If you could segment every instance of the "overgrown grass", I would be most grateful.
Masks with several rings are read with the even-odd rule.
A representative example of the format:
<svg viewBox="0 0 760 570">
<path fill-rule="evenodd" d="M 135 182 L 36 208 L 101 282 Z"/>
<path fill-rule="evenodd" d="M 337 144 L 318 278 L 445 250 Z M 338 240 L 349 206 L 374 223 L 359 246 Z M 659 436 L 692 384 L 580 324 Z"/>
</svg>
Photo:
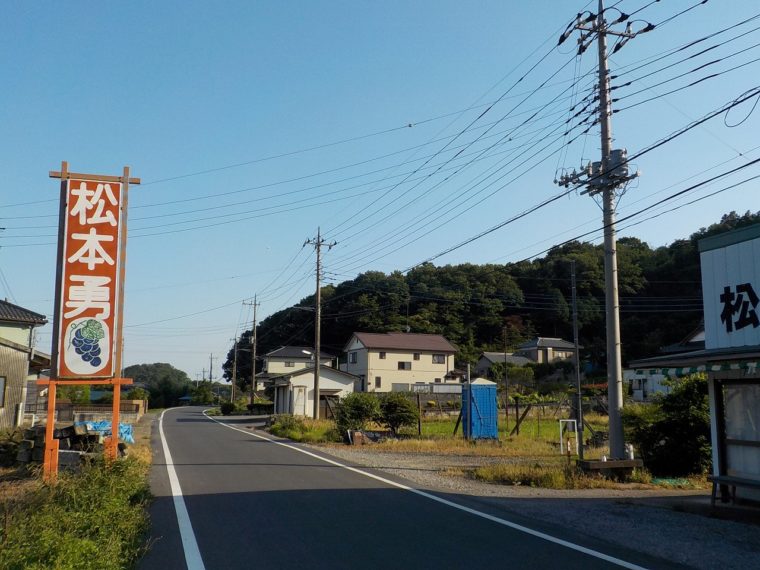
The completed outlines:
<svg viewBox="0 0 760 570">
<path fill-rule="evenodd" d="M 621 482 L 608 479 L 600 475 L 585 474 L 579 471 L 574 466 L 561 462 L 529 463 L 503 463 L 483 466 L 476 468 L 465 474 L 477 480 L 507 485 L 520 485 L 556 489 L 582 489 L 621 488 Z M 646 485 L 651 484 L 651 476 L 644 470 L 635 470 L 624 482 Z"/>
<path fill-rule="evenodd" d="M 317 420 L 284 414 L 275 416 L 274 422 L 269 429 L 270 433 L 279 437 L 285 437 L 294 441 L 308 443 L 331 442 L 342 441 L 333 421 L 329 420 Z"/>
<path fill-rule="evenodd" d="M 148 523 L 145 507 L 150 497 L 147 479 L 148 464 L 134 456 L 108 465 L 100 461 L 87 466 L 79 474 L 61 473 L 57 485 L 44 485 L 37 479 L 4 485 L 0 503 L 0 570 L 83 569 L 120 569 L 133 567 L 144 549 L 144 536 Z"/>
</svg>

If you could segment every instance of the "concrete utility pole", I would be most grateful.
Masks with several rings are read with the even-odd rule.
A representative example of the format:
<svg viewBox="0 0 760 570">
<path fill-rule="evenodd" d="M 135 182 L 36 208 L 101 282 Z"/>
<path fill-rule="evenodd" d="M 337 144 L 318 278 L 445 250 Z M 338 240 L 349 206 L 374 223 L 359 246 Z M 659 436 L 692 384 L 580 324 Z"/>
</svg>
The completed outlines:
<svg viewBox="0 0 760 570">
<path fill-rule="evenodd" d="M 256 355 L 257 333 L 256 326 L 257 328 L 257 296 L 254 294 L 254 299 L 252 304 L 253 308 L 253 315 L 252 332 L 250 340 L 251 348 L 251 365 L 252 369 L 251 376 L 251 392 L 250 403 L 252 408 L 254 403 L 255 393 L 257 387 L 256 372 Z"/>
<path fill-rule="evenodd" d="M 573 322 L 573 331 L 575 351 L 575 371 L 577 395 L 577 430 L 576 435 L 578 442 L 578 451 L 579 459 L 583 461 L 584 455 L 584 443 L 583 434 L 584 428 L 583 421 L 582 398 L 580 372 L 580 362 L 579 343 L 578 322 L 576 276 L 575 268 L 576 268 L 575 260 L 571 260 L 571 278 L 572 300 Z"/>
<path fill-rule="evenodd" d="M 315 359 L 314 374 L 314 392 L 313 415 L 314 419 L 319 419 L 319 413 L 320 396 L 319 389 L 320 369 L 321 321 L 321 250 L 322 246 L 327 246 L 328 250 L 335 246 L 336 242 L 327 243 L 321 236 L 320 229 L 318 228 L 317 238 L 306 240 L 304 246 L 309 244 L 314 246 L 317 254 L 316 267 L 315 319 L 315 338 L 314 355 Z"/>
<path fill-rule="evenodd" d="M 238 342 L 237 335 L 233 340 L 234 343 L 233 348 L 233 365 L 230 398 L 230 402 L 234 404 L 234 396 L 235 388 L 237 377 L 237 364 Z"/>
<path fill-rule="evenodd" d="M 622 422 L 623 399 L 617 263 L 616 252 L 615 211 L 616 190 L 639 174 L 629 175 L 626 149 L 612 150 L 612 139 L 610 89 L 610 79 L 607 56 L 607 35 L 620 37 L 615 52 L 637 34 L 649 31 L 654 28 L 651 24 L 637 32 L 632 32 L 630 22 L 624 32 L 611 31 L 610 26 L 629 20 L 629 16 L 621 12 L 619 18 L 609 24 L 605 19 L 604 0 L 598 0 L 598 14 L 579 14 L 575 23 L 569 27 L 560 38 L 559 44 L 565 41 L 574 30 L 582 32 L 578 41 L 580 54 L 584 52 L 596 37 L 598 50 L 599 99 L 599 120 L 601 128 L 601 161 L 591 163 L 579 173 L 575 171 L 560 178 L 557 183 L 566 187 L 572 184 L 582 184 L 588 187 L 581 193 L 593 196 L 601 194 L 603 207 L 605 265 L 607 360 L 610 456 L 614 459 L 622 459 L 626 456 Z"/>
</svg>

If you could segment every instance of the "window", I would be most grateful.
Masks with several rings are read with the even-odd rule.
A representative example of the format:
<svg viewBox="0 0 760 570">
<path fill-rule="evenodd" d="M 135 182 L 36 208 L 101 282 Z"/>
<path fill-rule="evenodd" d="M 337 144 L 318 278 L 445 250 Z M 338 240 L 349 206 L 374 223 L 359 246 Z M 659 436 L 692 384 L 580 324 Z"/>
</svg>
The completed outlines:
<svg viewBox="0 0 760 570">
<path fill-rule="evenodd" d="M 4 407 L 5 403 L 5 398 L 6 378 L 4 377 L 0 377 L 0 408 Z"/>
<path fill-rule="evenodd" d="M 435 378 L 434 381 L 436 383 L 441 383 L 441 378 Z"/>
<path fill-rule="evenodd" d="M 420 360 L 420 353 L 414 353 L 413 355 L 413 359 L 416 361 Z"/>
<path fill-rule="evenodd" d="M 379 359 L 386 359 L 386 352 L 381 352 L 383 351 L 379 352 Z"/>
<path fill-rule="evenodd" d="M 398 362 L 398 370 L 411 370 L 411 362 L 405 362 L 402 361 Z"/>
<path fill-rule="evenodd" d="M 380 388 L 381 386 L 381 377 L 377 376 L 375 378 L 375 388 Z"/>
<path fill-rule="evenodd" d="M 356 364 L 357 362 L 357 352 L 350 352 L 348 356 L 348 362 L 351 364 Z"/>
<path fill-rule="evenodd" d="M 446 360 L 446 358 L 444 354 L 433 354 L 432 357 L 432 363 L 435 364 L 445 364 Z"/>
<path fill-rule="evenodd" d="M 286 361 L 284 364 L 285 367 L 294 367 L 295 365 L 295 363 L 291 361 Z"/>
</svg>

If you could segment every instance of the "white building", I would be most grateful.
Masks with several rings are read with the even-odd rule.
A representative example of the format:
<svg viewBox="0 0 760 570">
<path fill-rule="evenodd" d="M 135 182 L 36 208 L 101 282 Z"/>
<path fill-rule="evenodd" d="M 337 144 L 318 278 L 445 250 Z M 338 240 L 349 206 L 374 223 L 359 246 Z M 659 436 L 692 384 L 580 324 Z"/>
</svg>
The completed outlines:
<svg viewBox="0 0 760 570">
<path fill-rule="evenodd" d="M 274 414 L 291 414 L 299 416 L 313 417 L 314 395 L 314 367 L 302 368 L 277 376 L 269 377 L 267 381 L 274 389 Z M 331 411 L 335 409 L 333 404 L 340 398 L 354 391 L 354 383 L 358 379 L 354 376 L 331 367 L 320 367 L 319 383 L 320 403 L 320 417 L 332 417 Z"/>
</svg>

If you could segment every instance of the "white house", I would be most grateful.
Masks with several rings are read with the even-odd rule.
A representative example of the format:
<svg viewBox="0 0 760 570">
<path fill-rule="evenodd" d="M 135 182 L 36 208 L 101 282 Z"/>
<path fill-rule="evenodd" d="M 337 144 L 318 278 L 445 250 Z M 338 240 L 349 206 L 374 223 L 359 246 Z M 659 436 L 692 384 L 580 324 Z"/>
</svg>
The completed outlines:
<svg viewBox="0 0 760 570">
<path fill-rule="evenodd" d="M 454 368 L 454 358 L 457 348 L 441 335 L 404 333 L 378 333 L 354 332 L 343 350 L 347 353 L 347 362 L 341 365 L 341 369 L 358 377 L 356 391 L 387 392 L 403 388 L 409 390 L 416 384 L 433 384 L 449 382 L 458 382 L 450 373 Z"/>
<path fill-rule="evenodd" d="M 299 416 L 313 417 L 314 395 L 314 367 L 302 368 L 280 375 L 269 377 L 267 381 L 274 389 L 274 414 L 291 414 Z M 332 402 L 354 391 L 354 385 L 357 378 L 350 374 L 331 367 L 320 367 L 319 383 L 320 403 L 320 417 L 331 417 Z"/>
</svg>

